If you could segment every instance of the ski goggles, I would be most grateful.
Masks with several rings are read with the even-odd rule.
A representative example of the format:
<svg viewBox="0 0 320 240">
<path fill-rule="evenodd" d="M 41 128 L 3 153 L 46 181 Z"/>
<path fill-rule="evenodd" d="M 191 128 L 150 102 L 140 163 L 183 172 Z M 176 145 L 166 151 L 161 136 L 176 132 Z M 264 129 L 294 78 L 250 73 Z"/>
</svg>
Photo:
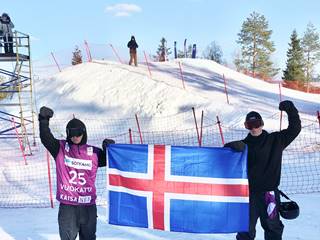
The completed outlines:
<svg viewBox="0 0 320 240">
<path fill-rule="evenodd" d="M 79 137 L 85 133 L 85 128 L 67 128 L 67 136 L 71 138 L 74 137 Z"/>
<path fill-rule="evenodd" d="M 263 122 L 262 119 L 256 119 L 254 120 L 247 121 L 243 124 L 245 124 L 245 128 L 249 130 L 251 130 L 255 128 L 259 128 L 259 127 L 263 126 Z"/>
</svg>

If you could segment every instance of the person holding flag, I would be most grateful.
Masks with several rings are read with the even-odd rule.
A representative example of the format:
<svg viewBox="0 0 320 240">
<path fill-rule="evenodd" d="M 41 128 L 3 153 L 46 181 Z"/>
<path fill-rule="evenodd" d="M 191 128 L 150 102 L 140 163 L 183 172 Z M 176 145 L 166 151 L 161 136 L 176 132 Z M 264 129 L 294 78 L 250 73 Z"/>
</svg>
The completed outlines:
<svg viewBox="0 0 320 240">
<path fill-rule="evenodd" d="M 289 124 L 288 128 L 280 131 L 269 133 L 263 129 L 264 123 L 262 117 L 258 112 L 252 111 L 247 114 L 245 120 L 245 128 L 249 130 L 247 137 L 241 141 L 236 141 L 225 144 L 225 147 L 230 147 L 238 151 L 244 150 L 246 144 L 248 147 L 248 168 L 250 217 L 249 228 L 248 232 L 239 232 L 236 237 L 237 240 L 251 240 L 255 239 L 256 231 L 255 229 L 258 218 L 260 218 L 261 225 L 264 230 L 265 240 L 281 240 L 283 232 L 284 226 L 280 219 L 279 212 L 280 197 L 278 187 L 280 183 L 282 158 L 283 150 L 297 137 L 301 130 L 301 123 L 297 109 L 291 101 L 286 100 L 279 103 L 279 110 L 287 112 Z"/>
<path fill-rule="evenodd" d="M 98 167 L 102 167 L 106 166 L 106 150 L 109 144 L 116 143 L 111 139 L 104 139 L 101 149 L 87 144 L 87 132 L 85 124 L 81 120 L 74 118 L 68 122 L 66 128 L 67 140 L 59 140 L 54 137 L 49 127 L 49 121 L 53 116 L 53 110 L 44 106 L 40 108 L 39 119 L 40 138 L 42 143 L 50 153 L 54 159 L 56 164 L 57 188 L 56 198 L 60 203 L 58 216 L 59 232 L 61 240 L 75 240 L 78 234 L 80 240 L 92 240 L 96 239 L 97 210 L 96 205 L 96 189 L 95 185 L 96 175 Z"/>
</svg>

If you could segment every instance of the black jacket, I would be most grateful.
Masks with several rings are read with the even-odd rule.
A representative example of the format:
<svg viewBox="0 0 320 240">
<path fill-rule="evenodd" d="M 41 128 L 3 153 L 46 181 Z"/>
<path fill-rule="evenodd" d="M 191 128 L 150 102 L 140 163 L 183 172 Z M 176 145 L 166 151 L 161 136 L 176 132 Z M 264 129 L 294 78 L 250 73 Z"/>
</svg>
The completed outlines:
<svg viewBox="0 0 320 240">
<path fill-rule="evenodd" d="M 138 49 L 138 45 L 135 40 L 130 40 L 127 45 L 128 48 L 130 48 L 130 50 L 136 50 L 137 47 Z"/>
<path fill-rule="evenodd" d="M 248 146 L 248 175 L 250 192 L 260 192 L 276 190 L 280 183 L 282 156 L 283 151 L 298 135 L 301 130 L 301 122 L 296 108 L 293 107 L 287 112 L 289 124 L 288 128 L 277 132 L 269 133 L 263 130 L 262 134 L 256 137 L 253 136 L 249 133 L 247 137 L 243 140 Z"/>
<path fill-rule="evenodd" d="M 40 138 L 42 143 L 50 153 L 55 160 L 60 150 L 59 140 L 55 138 L 54 137 L 49 127 L 49 120 L 45 119 L 41 119 L 43 120 L 39 120 L 39 122 Z M 106 152 L 98 147 L 98 167 L 102 167 L 106 166 Z M 80 144 L 86 144 L 86 135 L 83 139 Z M 73 143 L 68 139 L 67 138 L 68 143 L 71 144 Z"/>
</svg>

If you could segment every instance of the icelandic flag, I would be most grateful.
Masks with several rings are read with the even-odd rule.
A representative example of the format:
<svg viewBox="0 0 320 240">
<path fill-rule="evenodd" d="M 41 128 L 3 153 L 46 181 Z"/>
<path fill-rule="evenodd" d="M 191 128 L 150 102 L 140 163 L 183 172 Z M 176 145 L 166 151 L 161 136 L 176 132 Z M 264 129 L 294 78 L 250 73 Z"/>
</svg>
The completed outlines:
<svg viewBox="0 0 320 240">
<path fill-rule="evenodd" d="M 109 146 L 107 155 L 108 159 L 107 177 L 109 204 L 109 224 L 149 228 L 179 232 L 206 233 L 228 233 L 248 231 L 249 219 L 249 195 L 247 173 L 247 149 L 243 152 L 236 152 L 229 148 L 195 147 L 160 145 L 113 144 Z"/>
</svg>

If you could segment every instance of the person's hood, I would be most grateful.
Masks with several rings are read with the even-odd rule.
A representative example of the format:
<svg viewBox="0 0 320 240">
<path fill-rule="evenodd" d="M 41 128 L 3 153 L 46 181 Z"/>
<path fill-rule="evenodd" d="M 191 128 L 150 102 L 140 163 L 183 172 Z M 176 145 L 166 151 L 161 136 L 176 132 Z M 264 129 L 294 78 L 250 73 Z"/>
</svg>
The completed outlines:
<svg viewBox="0 0 320 240">
<path fill-rule="evenodd" d="M 7 13 L 3 13 L 1 16 L 1 19 L 2 21 L 8 23 L 6 22 L 10 22 L 10 18 L 8 14 Z"/>
<path fill-rule="evenodd" d="M 69 144 L 73 144 L 72 140 L 71 142 L 71 137 L 76 136 L 80 133 L 82 133 L 83 136 L 81 141 L 79 145 L 82 145 L 87 143 L 87 133 L 85 124 L 80 120 L 76 118 L 73 118 L 73 119 L 69 121 L 66 127 L 67 141 Z"/>
</svg>

